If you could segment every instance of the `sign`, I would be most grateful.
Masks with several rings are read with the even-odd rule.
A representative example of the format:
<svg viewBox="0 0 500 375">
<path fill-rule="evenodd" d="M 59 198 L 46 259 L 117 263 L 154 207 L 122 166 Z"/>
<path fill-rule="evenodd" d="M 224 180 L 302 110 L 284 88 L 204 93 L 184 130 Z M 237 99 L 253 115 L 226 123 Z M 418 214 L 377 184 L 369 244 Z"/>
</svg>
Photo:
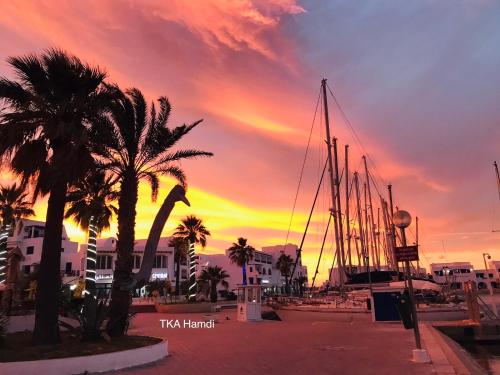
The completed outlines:
<svg viewBox="0 0 500 375">
<path fill-rule="evenodd" d="M 411 261 L 418 261 L 419 259 L 418 252 L 418 248 L 419 247 L 416 245 L 411 246 L 396 247 L 395 250 L 396 261 L 398 262 Z"/>
</svg>

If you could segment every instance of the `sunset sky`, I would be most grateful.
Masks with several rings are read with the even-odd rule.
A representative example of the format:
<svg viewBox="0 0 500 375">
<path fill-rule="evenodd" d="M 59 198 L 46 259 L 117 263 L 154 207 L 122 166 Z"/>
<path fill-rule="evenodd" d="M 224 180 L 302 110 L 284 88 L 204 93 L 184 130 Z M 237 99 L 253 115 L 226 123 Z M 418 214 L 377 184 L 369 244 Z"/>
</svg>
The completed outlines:
<svg viewBox="0 0 500 375">
<path fill-rule="evenodd" d="M 110 80 L 124 87 L 139 87 L 150 101 L 165 94 L 173 105 L 172 125 L 204 119 L 203 123 L 185 139 L 181 146 L 214 152 L 214 158 L 183 162 L 182 166 L 188 175 L 190 208 L 177 206 L 163 233 L 168 236 L 182 215 L 193 214 L 202 217 L 212 234 L 205 252 L 222 252 L 240 235 L 257 247 L 284 243 L 305 148 L 315 109 L 321 78 L 326 78 L 363 144 L 359 147 L 337 108 L 331 103 L 332 127 L 343 155 L 344 144 L 350 144 L 353 169 L 360 169 L 360 155 L 367 152 L 380 190 L 385 194 L 387 182 L 393 184 L 396 204 L 420 218 L 422 263 L 469 260 L 482 269 L 482 252 L 487 252 L 500 260 L 500 234 L 491 231 L 500 228 L 500 208 L 492 163 L 500 158 L 500 3 L 496 1 L 295 1 L 291 0 L 45 1 L 29 2 L 0 0 L 0 75 L 13 78 L 5 59 L 57 46 L 107 70 Z M 289 241 L 298 244 L 318 180 L 318 171 L 324 160 L 324 134 L 318 114 Z M 313 274 L 328 208 L 328 191 L 323 188 L 304 251 L 304 259 Z M 158 204 L 151 203 L 148 185 L 141 186 L 136 237 L 145 238 L 161 201 L 174 183 L 163 178 Z M 72 240 L 85 241 L 85 235 L 70 221 L 66 225 Z M 332 258 L 329 246 L 318 277 L 324 280 Z M 42 201 L 35 206 L 37 218 L 44 219 L 46 203 Z M 0 182 L 12 181 L 12 176 L 3 169 Z M 109 235 L 117 232 L 114 224 Z"/>
</svg>

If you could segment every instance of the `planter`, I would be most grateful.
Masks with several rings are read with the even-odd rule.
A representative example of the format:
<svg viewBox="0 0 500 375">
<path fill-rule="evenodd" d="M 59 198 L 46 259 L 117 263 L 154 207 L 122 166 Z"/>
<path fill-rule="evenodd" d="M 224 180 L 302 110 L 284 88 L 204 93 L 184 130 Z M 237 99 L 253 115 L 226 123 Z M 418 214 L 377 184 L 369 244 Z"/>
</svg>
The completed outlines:
<svg viewBox="0 0 500 375">
<path fill-rule="evenodd" d="M 97 373 L 123 369 L 142 365 L 154 362 L 160 360 L 168 355 L 168 341 L 163 341 L 156 344 L 133 349 L 95 355 L 42 360 L 13 362 L 0 362 L 0 374 L 45 375 L 68 375 L 81 374 L 86 372 L 91 373 Z"/>
</svg>

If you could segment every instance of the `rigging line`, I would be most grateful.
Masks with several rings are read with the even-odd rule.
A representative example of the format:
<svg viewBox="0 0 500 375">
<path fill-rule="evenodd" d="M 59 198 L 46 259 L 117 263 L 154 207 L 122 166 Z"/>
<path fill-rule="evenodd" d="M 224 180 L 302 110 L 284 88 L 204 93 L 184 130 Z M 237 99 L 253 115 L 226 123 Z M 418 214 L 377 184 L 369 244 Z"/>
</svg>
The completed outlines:
<svg viewBox="0 0 500 375">
<path fill-rule="evenodd" d="M 366 152 L 366 149 L 361 141 L 348 117 L 337 99 L 327 82 L 326 87 L 327 87 L 343 118 L 350 130 L 363 153 L 364 153 L 371 162 L 374 168 L 375 169 L 379 179 L 381 180 L 384 185 L 388 185 L 385 181 L 381 176 L 376 169 L 375 163 L 374 162 L 370 155 Z"/>
<path fill-rule="evenodd" d="M 285 242 L 284 247 L 286 249 L 290 232 L 297 201 L 305 168 L 305 166 L 309 150 L 310 144 L 311 139 L 316 119 L 317 112 L 320 101 L 321 93 L 321 89 L 320 89 L 317 100 L 314 114 L 313 119 L 310 130 L 307 144 L 302 165 L 299 179 L 294 201 L 291 215 L 288 228 Z"/>
<path fill-rule="evenodd" d="M 308 229 L 314 210 L 316 203 L 321 187 L 326 169 L 328 163 L 326 161 L 323 170 L 314 199 L 309 215 L 303 235 L 301 241 L 299 249 L 297 251 L 295 259 L 294 266 L 291 273 L 289 277 L 290 280 L 293 280 L 293 276 L 297 266 L 298 262 L 298 261 L 301 257 L 301 254 L 305 239 Z"/>
</svg>

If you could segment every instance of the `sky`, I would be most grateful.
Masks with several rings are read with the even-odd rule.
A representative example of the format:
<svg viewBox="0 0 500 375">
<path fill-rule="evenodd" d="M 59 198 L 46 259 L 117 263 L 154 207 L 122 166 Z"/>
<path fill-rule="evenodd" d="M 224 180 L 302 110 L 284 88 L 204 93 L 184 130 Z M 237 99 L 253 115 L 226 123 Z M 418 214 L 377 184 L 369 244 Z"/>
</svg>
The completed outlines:
<svg viewBox="0 0 500 375">
<path fill-rule="evenodd" d="M 372 188 L 375 197 L 386 192 L 386 184 L 393 184 L 395 205 L 419 217 L 419 241 L 423 265 L 448 261 L 471 261 L 475 267 L 482 268 L 484 251 L 500 260 L 500 231 L 500 207 L 492 162 L 500 159 L 500 71 L 500 2 L 483 0 L 400 1 L 197 0 L 187 1 L 58 1 L 16 2 L 0 0 L 0 76 L 13 77 L 5 59 L 58 47 L 108 71 L 108 81 L 141 89 L 150 102 L 164 94 L 173 104 L 172 126 L 204 119 L 203 123 L 184 139 L 180 146 L 214 152 L 214 158 L 185 161 L 181 164 L 188 176 L 190 208 L 177 205 L 163 232 L 169 236 L 181 217 L 191 213 L 202 218 L 212 234 L 204 253 L 221 253 L 242 235 L 256 248 L 285 243 L 310 128 L 312 137 L 288 242 L 299 244 L 325 157 L 323 107 L 316 107 L 321 79 L 326 78 L 346 117 L 329 97 L 332 130 L 338 140 L 341 165 L 345 144 L 349 144 L 351 169 L 363 173 L 360 155 L 365 154 L 376 183 Z M 302 257 L 313 275 L 330 204 L 328 186 L 322 186 Z M 163 177 L 158 202 L 152 204 L 148 185 L 140 185 L 136 237 L 145 238 L 162 200 L 176 182 Z M 318 279 L 325 279 L 332 261 L 331 234 L 319 270 Z M 85 241 L 85 234 L 70 220 L 65 224 L 72 240 Z M 47 201 L 42 199 L 35 205 L 36 218 L 44 219 Z M 0 183 L 11 183 L 15 178 L 4 167 Z M 116 235 L 115 222 L 105 235 Z M 410 241 L 414 240 L 415 226 L 411 226 Z"/>
</svg>

